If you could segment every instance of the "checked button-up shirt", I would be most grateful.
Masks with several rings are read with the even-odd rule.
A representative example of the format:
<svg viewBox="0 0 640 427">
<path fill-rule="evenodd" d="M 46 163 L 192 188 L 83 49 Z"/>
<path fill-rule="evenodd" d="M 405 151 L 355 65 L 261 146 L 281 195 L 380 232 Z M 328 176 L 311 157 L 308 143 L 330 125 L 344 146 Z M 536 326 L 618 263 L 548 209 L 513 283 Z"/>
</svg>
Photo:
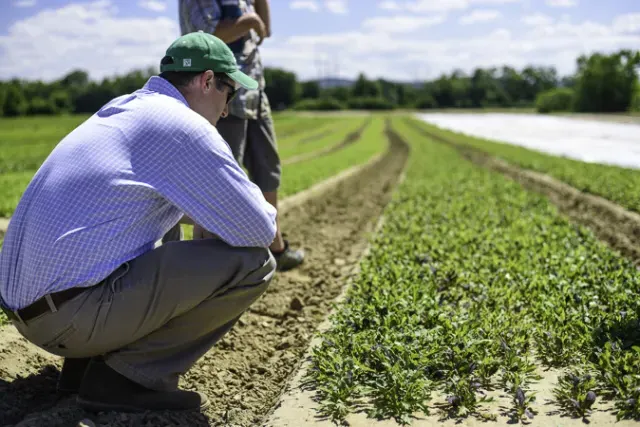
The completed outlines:
<svg viewBox="0 0 640 427">
<path fill-rule="evenodd" d="M 276 230 L 276 210 L 265 199 L 258 187 L 251 182 L 235 160 L 229 146 L 211 124 L 191 109 L 178 90 L 161 77 L 154 76 L 138 91 L 114 99 L 63 139 L 40 167 L 27 188 L 11 220 L 0 255 L 0 304 L 13 310 L 23 308 L 49 293 L 97 284 L 125 262 L 153 249 L 155 243 L 186 214 L 196 222 L 232 246 L 267 247 L 272 243 Z"/>
</svg>

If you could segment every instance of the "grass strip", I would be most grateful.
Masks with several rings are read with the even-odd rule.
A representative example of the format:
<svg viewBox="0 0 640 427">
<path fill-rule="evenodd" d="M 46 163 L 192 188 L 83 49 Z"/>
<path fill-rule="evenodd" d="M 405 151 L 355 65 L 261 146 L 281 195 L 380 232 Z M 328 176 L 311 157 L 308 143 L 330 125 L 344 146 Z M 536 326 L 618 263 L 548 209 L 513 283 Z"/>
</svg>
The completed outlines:
<svg viewBox="0 0 640 427">
<path fill-rule="evenodd" d="M 382 153 L 388 145 L 384 132 L 384 120 L 376 117 L 363 131 L 358 141 L 337 152 L 291 165 L 285 165 L 282 169 L 282 183 L 279 193 L 279 197 L 285 197 L 306 189 L 351 167 L 357 166 L 365 163 L 378 154 Z"/>
<path fill-rule="evenodd" d="M 554 389 L 557 409 L 568 416 L 587 417 L 595 400 L 613 400 L 618 418 L 640 418 L 640 299 L 640 278 L 634 266 L 595 238 L 588 230 L 570 223 L 543 197 L 525 191 L 516 183 L 464 161 L 454 149 L 427 139 L 405 123 L 394 119 L 394 126 L 412 145 L 406 178 L 386 210 L 382 230 L 373 238 L 371 251 L 361 264 L 362 269 L 318 347 L 314 348 L 307 382 L 315 387 L 322 414 L 340 422 L 351 412 L 364 411 L 373 418 L 393 418 L 400 424 L 410 424 L 413 413 L 437 413 L 454 418 L 477 417 L 483 420 L 495 420 L 500 414 L 520 423 L 550 408 L 537 400 L 530 387 L 539 379 L 537 367 L 553 367 L 564 372 Z M 511 397 L 510 406 L 497 414 L 490 409 L 489 391 L 500 390 Z"/>
<path fill-rule="evenodd" d="M 365 122 L 366 118 L 360 117 L 348 121 L 340 120 L 334 124 L 330 130 L 323 135 L 318 133 L 323 131 L 316 130 L 314 134 L 320 137 L 311 141 L 294 143 L 285 145 L 279 148 L 279 153 L 282 160 L 286 160 L 290 158 L 319 151 L 334 146 L 338 146 L 343 143 L 348 136 L 362 127 Z"/>
<path fill-rule="evenodd" d="M 408 119 L 416 126 L 420 126 L 435 136 L 439 136 L 478 149 L 521 167 L 547 174 L 568 184 L 582 191 L 603 197 L 633 211 L 640 212 L 640 194 L 637 190 L 640 186 L 640 170 L 601 164 L 584 162 L 568 158 L 546 154 L 519 146 L 482 139 L 443 129 L 416 119 Z"/>
</svg>

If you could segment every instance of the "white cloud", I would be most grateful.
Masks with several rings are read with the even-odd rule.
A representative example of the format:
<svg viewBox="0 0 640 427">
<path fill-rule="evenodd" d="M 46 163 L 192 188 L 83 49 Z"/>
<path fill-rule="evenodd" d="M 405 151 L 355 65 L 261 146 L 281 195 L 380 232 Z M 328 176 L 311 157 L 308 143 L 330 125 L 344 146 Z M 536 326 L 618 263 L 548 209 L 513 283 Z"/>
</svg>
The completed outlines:
<svg viewBox="0 0 640 427">
<path fill-rule="evenodd" d="M 139 6 L 145 9 L 150 10 L 156 12 L 161 12 L 166 10 L 167 9 L 167 5 L 164 1 L 152 0 L 140 0 L 138 3 Z"/>
<path fill-rule="evenodd" d="M 459 20 L 460 25 L 468 25 L 481 22 L 487 22 L 495 20 L 502 16 L 501 12 L 496 10 L 474 10 L 469 14 L 462 16 Z"/>
<path fill-rule="evenodd" d="M 640 42 L 640 34 L 629 33 L 640 21 L 636 16 L 621 16 L 607 23 L 588 21 L 573 22 L 563 19 L 553 20 L 543 15 L 532 15 L 521 19 L 529 25 L 523 25 L 515 32 L 501 27 L 489 33 L 473 37 L 464 36 L 456 37 L 434 38 L 428 34 L 418 37 L 392 30 L 398 25 L 392 21 L 373 18 L 359 30 L 340 33 L 296 36 L 263 47 L 263 59 L 267 65 L 279 66 L 294 70 L 301 79 L 314 78 L 320 74 L 317 66 L 319 58 L 329 58 L 332 62 L 331 70 L 340 69 L 340 77 L 354 78 L 361 71 L 371 78 L 384 77 L 389 79 L 411 81 L 435 78 L 442 73 L 449 73 L 458 68 L 470 74 L 474 68 L 509 65 L 520 69 L 531 64 L 556 67 L 561 76 L 575 72 L 576 60 L 580 55 L 596 52 L 608 53 L 623 49 L 636 49 Z M 338 48 L 341 53 L 339 58 L 334 54 Z"/>
<path fill-rule="evenodd" d="M 13 3 L 15 7 L 26 8 L 35 6 L 37 2 L 36 0 L 18 0 Z"/>
<path fill-rule="evenodd" d="M 308 10 L 312 12 L 317 12 L 319 9 L 319 7 L 315 0 L 295 0 L 290 3 L 290 8 L 296 10 Z"/>
<path fill-rule="evenodd" d="M 640 31 L 640 13 L 636 13 L 634 14 L 629 14 L 621 15 L 615 18 L 613 23 L 613 27 L 616 32 L 621 33 L 632 33 Z"/>
<path fill-rule="evenodd" d="M 550 25 L 554 22 L 553 18 L 547 15 L 541 13 L 537 13 L 532 15 L 528 15 L 522 18 L 521 20 L 525 25 L 535 27 Z"/>
<path fill-rule="evenodd" d="M 570 7 L 574 7 L 578 5 L 578 0 L 546 0 L 546 4 L 551 7 L 566 8 Z"/>
<path fill-rule="evenodd" d="M 347 2 L 346 0 L 325 0 L 325 5 L 326 9 L 335 14 L 346 14 L 348 13 Z"/>
<path fill-rule="evenodd" d="M 51 80 L 59 78 L 74 69 L 80 68 L 89 71 L 91 78 L 99 78 L 128 72 L 133 69 L 157 66 L 169 44 L 180 35 L 177 21 L 166 17 L 142 18 L 119 17 L 111 1 L 103 0 L 89 3 L 71 3 L 59 8 L 44 9 L 29 17 L 11 24 L 6 31 L 6 35 L 0 36 L 0 52 L 4 53 L 0 66 L 0 78 L 19 78 Z"/>
<path fill-rule="evenodd" d="M 460 10 L 464 10 L 477 5 L 499 5 L 513 3 L 519 3 L 523 0 L 436 0 L 414 0 L 402 5 L 409 11 L 418 13 L 423 12 L 443 12 Z"/>
<path fill-rule="evenodd" d="M 379 3 L 378 4 L 378 8 L 385 10 L 396 11 L 400 10 L 401 6 L 395 1 L 391 0 L 387 0 Z"/>
<path fill-rule="evenodd" d="M 365 29 L 376 32 L 391 33 L 398 33 L 411 32 L 421 28 L 433 26 L 445 22 L 446 16 L 442 14 L 440 15 L 427 16 L 413 15 L 409 15 L 386 17 L 380 17 L 370 18 L 364 21 L 362 25 Z"/>
</svg>

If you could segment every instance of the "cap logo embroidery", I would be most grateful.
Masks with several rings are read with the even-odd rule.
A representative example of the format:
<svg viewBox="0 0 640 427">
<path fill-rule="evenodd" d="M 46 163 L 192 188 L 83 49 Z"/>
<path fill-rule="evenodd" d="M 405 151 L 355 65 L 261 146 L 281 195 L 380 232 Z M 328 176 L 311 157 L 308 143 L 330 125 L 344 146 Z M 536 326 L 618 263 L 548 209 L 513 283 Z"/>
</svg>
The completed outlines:
<svg viewBox="0 0 640 427">
<path fill-rule="evenodd" d="M 183 59 L 183 66 L 186 67 L 191 67 L 191 59 Z"/>
</svg>

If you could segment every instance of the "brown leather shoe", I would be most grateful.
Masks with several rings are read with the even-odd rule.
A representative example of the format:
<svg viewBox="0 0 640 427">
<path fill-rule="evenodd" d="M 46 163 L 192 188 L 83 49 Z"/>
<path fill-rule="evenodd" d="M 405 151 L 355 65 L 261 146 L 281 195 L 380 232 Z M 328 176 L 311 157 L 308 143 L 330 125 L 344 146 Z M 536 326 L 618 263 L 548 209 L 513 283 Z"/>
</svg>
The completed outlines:
<svg viewBox="0 0 640 427">
<path fill-rule="evenodd" d="M 179 390 L 167 392 L 150 390 L 130 380 L 109 367 L 102 359 L 92 359 L 79 392 L 77 402 L 83 409 L 93 412 L 107 411 L 128 412 L 143 412 L 149 410 L 178 411 L 198 411 L 209 406 L 209 401 L 203 393 Z"/>
<path fill-rule="evenodd" d="M 78 393 L 80 387 L 85 373 L 91 359 L 89 358 L 65 358 L 63 364 L 57 383 L 57 393 L 61 395 L 69 395 Z"/>
</svg>

